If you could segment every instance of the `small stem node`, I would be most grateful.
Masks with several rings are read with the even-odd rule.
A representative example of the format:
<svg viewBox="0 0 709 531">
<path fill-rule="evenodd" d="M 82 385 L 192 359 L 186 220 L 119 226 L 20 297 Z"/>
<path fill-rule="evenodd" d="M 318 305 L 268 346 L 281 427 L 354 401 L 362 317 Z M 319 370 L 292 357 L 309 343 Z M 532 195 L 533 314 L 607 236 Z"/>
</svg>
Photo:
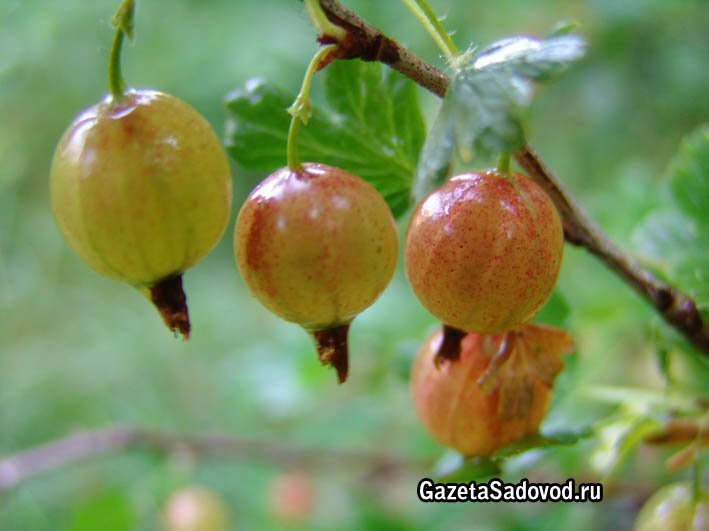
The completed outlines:
<svg viewBox="0 0 709 531">
<path fill-rule="evenodd" d="M 313 23 L 318 29 L 322 36 L 327 38 L 328 41 L 341 42 L 345 37 L 347 33 L 345 29 L 331 22 L 327 16 L 321 5 L 320 0 L 305 0 L 305 5 L 309 15 Z"/>
<path fill-rule="evenodd" d="M 286 111 L 292 116 L 287 141 L 287 162 L 290 169 L 298 172 L 302 167 L 297 151 L 297 136 L 300 122 L 307 124 L 312 112 L 310 101 L 310 88 L 312 83 L 312 79 L 315 74 L 321 67 L 327 56 L 337 48 L 337 45 L 328 45 L 319 49 L 312 59 L 306 71 L 300 91 L 293 103 Z"/>
</svg>

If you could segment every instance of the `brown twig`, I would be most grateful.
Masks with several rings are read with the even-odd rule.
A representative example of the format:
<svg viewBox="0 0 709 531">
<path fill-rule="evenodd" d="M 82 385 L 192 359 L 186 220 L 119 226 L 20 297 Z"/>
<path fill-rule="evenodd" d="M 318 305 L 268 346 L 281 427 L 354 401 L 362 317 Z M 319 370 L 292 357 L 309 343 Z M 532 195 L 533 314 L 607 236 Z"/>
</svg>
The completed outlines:
<svg viewBox="0 0 709 531">
<path fill-rule="evenodd" d="M 709 324 L 704 320 L 695 303 L 691 298 L 657 279 L 620 250 L 587 216 L 537 155 L 531 146 L 527 145 L 515 154 L 515 159 L 527 172 L 550 195 L 562 218 L 567 242 L 585 248 L 603 262 L 645 298 L 657 311 L 665 321 L 677 329 L 703 354 L 709 355 Z M 337 0 L 321 0 L 321 4 L 330 21 L 347 30 L 347 36 L 339 45 L 338 58 L 347 59 L 358 58 L 367 61 L 379 61 L 408 77 L 421 86 L 440 97 L 444 97 L 451 79 L 441 71 L 409 51 L 345 7 Z"/>
<path fill-rule="evenodd" d="M 406 49 L 335 0 L 321 0 L 321 4 L 330 21 L 347 30 L 347 36 L 344 41 L 338 43 L 338 51 L 335 58 L 350 59 L 358 58 L 367 61 L 378 61 L 405 75 L 440 97 L 444 96 L 450 83 L 449 77 L 439 70 Z"/>
<path fill-rule="evenodd" d="M 410 469 L 423 471 L 432 464 L 424 461 L 367 452 L 309 448 L 270 441 L 245 439 L 221 434 L 177 435 L 143 428 L 124 426 L 110 426 L 103 428 L 79 432 L 16 454 L 0 459 L 0 491 L 12 489 L 31 477 L 75 463 L 129 449 L 144 450 L 166 454 L 181 453 L 193 454 L 200 457 L 232 457 L 254 459 L 285 467 L 297 466 L 303 468 L 321 465 L 336 465 L 349 466 L 375 475 L 383 470 L 392 475 Z"/>
</svg>

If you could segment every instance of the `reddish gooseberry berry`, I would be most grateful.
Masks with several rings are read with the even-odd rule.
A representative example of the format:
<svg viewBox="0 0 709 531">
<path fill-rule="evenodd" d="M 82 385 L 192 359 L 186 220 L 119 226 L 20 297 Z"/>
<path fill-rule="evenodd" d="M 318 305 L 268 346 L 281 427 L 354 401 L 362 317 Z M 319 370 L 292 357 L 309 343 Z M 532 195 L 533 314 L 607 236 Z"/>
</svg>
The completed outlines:
<svg viewBox="0 0 709 531">
<path fill-rule="evenodd" d="M 336 368 L 340 382 L 344 382 L 348 372 L 347 333 L 351 320 L 376 300 L 391 279 L 396 264 L 397 240 L 394 220 L 384 199 L 371 185 L 355 175 L 331 166 L 310 163 L 297 170 L 283 168 L 270 175 L 250 195 L 241 209 L 236 223 L 234 240 L 235 256 L 241 274 L 253 294 L 270 310 L 287 321 L 298 323 L 315 337 L 320 361 Z"/>
<path fill-rule="evenodd" d="M 425 198 L 417 208 L 411 219 L 406 237 L 405 254 L 406 273 L 414 292 L 425 308 L 447 325 L 465 332 L 498 333 L 513 329 L 530 320 L 551 294 L 559 271 L 563 247 L 563 233 L 559 215 L 546 193 L 530 179 L 518 173 L 503 174 L 495 169 L 483 172 L 463 174 L 452 178 Z"/>
</svg>

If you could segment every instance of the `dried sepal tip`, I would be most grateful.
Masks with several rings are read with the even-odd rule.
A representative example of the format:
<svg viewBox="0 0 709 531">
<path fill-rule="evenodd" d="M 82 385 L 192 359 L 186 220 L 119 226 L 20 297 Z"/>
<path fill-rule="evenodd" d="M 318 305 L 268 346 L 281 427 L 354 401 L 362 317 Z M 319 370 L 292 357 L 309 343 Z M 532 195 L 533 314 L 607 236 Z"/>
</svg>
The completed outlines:
<svg viewBox="0 0 709 531">
<path fill-rule="evenodd" d="M 334 367 L 337 372 L 338 378 L 338 382 L 341 384 L 347 380 L 348 372 L 348 339 L 349 323 L 338 326 L 313 332 L 312 334 L 316 342 L 316 347 L 319 359 L 323 365 L 328 365 Z"/>
<path fill-rule="evenodd" d="M 165 279 L 150 287 L 149 290 L 151 300 L 160 313 L 165 323 L 174 333 L 179 334 L 186 340 L 189 339 L 191 324 L 190 326 L 189 316 L 186 298 L 182 285 L 182 275 L 177 275 Z"/>
</svg>

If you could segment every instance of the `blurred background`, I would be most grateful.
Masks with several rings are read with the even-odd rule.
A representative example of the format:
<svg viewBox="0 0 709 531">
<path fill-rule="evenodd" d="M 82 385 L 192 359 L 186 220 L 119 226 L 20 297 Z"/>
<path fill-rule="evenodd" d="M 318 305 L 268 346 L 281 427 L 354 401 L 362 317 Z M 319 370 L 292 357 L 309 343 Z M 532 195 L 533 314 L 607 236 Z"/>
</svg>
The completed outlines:
<svg viewBox="0 0 709 531">
<path fill-rule="evenodd" d="M 280 321 L 249 296 L 232 262 L 231 225 L 218 247 L 184 277 L 194 329 L 189 343 L 171 337 L 153 307 L 136 290 L 94 274 L 67 248 L 52 219 L 48 196 L 48 171 L 55 143 L 76 113 L 104 97 L 111 17 L 119 2 L 0 0 L 0 455 L 6 455 L 79 430 L 121 423 L 181 433 L 218 432 L 315 448 L 374 452 L 408 459 L 437 460 L 445 453 L 418 425 L 408 397 L 408 368 L 418 345 L 437 325 L 410 293 L 400 266 L 387 292 L 351 327 L 351 381 L 339 388 L 333 373 L 319 366 L 309 337 L 297 326 Z M 461 49 L 517 32 L 543 36 L 559 20 L 576 21 L 590 43 L 588 57 L 552 86 L 541 89 L 529 115 L 529 140 L 608 234 L 622 247 L 634 251 L 633 232 L 647 214 L 666 200 L 662 177 L 682 137 L 709 118 L 708 3 L 701 0 L 498 0 L 430 0 Z M 186 484 L 203 484 L 226 500 L 233 528 L 244 529 L 429 529 L 628 529 L 639 505 L 657 486 L 685 475 L 669 475 L 661 465 L 668 452 L 640 447 L 610 479 L 603 504 L 437 505 L 418 503 L 414 485 L 429 470 L 368 472 L 368 465 L 333 459 L 324 465 L 295 462 L 293 467 L 251 455 L 203 458 L 132 450 L 74 465 L 32 479 L 0 495 L 0 528 L 4 531 L 158 529 L 160 511 L 172 491 Z M 131 86 L 157 88 L 186 100 L 206 116 L 221 135 L 225 119 L 223 96 L 257 76 L 295 93 L 315 47 L 313 29 L 300 2 L 293 0 L 138 0 L 136 43 L 124 50 L 124 73 Z M 621 281 L 583 251 L 567 246 L 557 290 L 541 320 L 571 330 L 578 348 L 561 377 L 546 428 L 581 428 L 616 412 L 616 406 L 591 400 L 584 391 L 598 384 L 661 389 L 664 380 L 656 362 L 657 337 L 665 332 L 653 312 Z M 596 458 L 601 446 L 598 436 L 568 448 L 533 451 L 507 463 L 506 480 L 532 474 L 563 481 L 569 476 L 588 481 L 601 477 Z M 443 65 L 433 43 L 398 1 L 347 0 L 345 4 L 428 60 Z M 312 498 L 295 496 L 296 518 L 274 502 L 272 492 L 293 469 Z M 706 391 L 706 376 L 690 359 L 679 358 L 675 375 L 690 392 Z M 248 192 L 264 177 L 234 166 L 234 215 Z M 421 90 L 421 103 L 429 119 L 438 100 Z"/>
</svg>

